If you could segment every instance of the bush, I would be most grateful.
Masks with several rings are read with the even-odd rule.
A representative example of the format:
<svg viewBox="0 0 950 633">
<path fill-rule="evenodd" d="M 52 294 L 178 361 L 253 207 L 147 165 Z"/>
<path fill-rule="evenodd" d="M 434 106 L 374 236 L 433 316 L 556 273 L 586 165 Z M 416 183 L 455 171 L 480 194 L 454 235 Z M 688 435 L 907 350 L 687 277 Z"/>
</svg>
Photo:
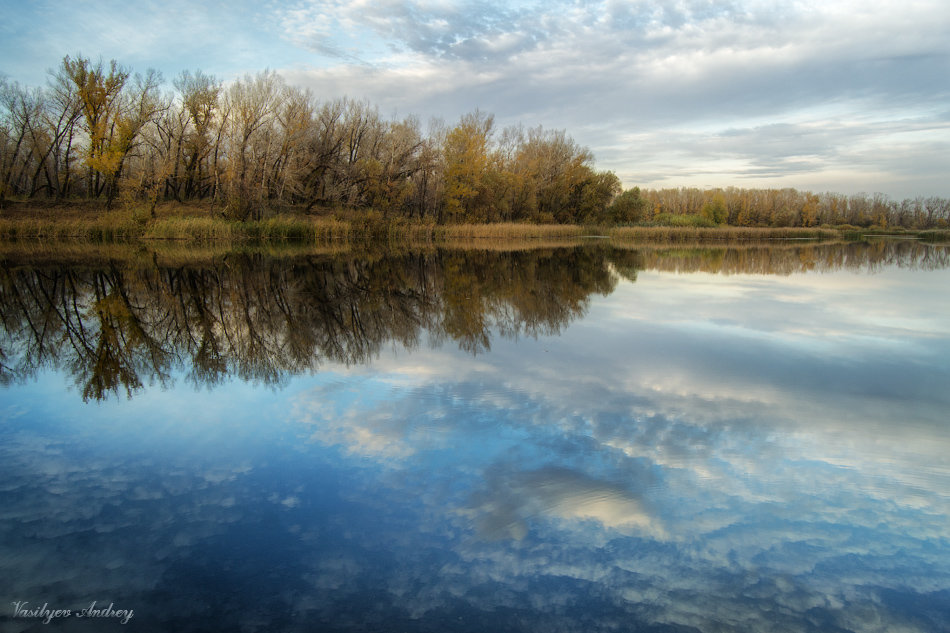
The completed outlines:
<svg viewBox="0 0 950 633">
<path fill-rule="evenodd" d="M 717 194 L 712 201 L 706 203 L 703 207 L 701 211 L 702 216 L 711 222 L 715 225 L 721 224 L 725 222 L 728 216 L 728 210 L 724 198 L 721 194 Z"/>
<path fill-rule="evenodd" d="M 684 227 L 703 228 L 713 228 L 717 226 L 715 222 L 708 218 L 698 214 L 674 214 L 664 213 L 656 216 L 651 224 L 658 226 Z"/>
<path fill-rule="evenodd" d="M 648 201 L 641 197 L 640 191 L 638 187 L 633 188 L 624 192 L 616 198 L 606 210 L 609 221 L 616 223 L 636 223 L 643 219 L 649 205 Z"/>
</svg>

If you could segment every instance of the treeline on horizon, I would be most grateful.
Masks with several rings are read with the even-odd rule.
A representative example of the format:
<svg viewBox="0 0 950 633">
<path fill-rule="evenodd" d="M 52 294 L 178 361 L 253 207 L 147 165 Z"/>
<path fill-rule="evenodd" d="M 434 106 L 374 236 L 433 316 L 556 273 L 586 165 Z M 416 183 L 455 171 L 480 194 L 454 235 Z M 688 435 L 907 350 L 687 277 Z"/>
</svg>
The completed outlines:
<svg viewBox="0 0 950 633">
<path fill-rule="evenodd" d="M 68 56 L 49 74 L 45 87 L 26 87 L 0 79 L 0 208 L 7 199 L 101 200 L 107 208 L 119 203 L 147 204 L 153 211 L 159 202 L 209 202 L 209 213 L 237 220 L 256 220 L 290 208 L 316 214 L 345 212 L 366 217 L 418 219 L 440 223 L 534 222 L 541 223 L 771 226 L 776 227 L 843 225 L 862 227 L 947 228 L 950 221 L 950 200 L 936 197 L 893 200 L 882 194 L 817 194 L 789 189 L 624 189 L 615 173 L 595 170 L 593 155 L 563 131 L 515 126 L 497 130 L 492 115 L 475 110 L 451 126 L 435 119 L 424 128 L 416 117 L 384 119 L 373 104 L 346 98 L 320 100 L 310 92 L 288 84 L 272 70 L 245 76 L 228 85 L 200 71 L 179 73 L 168 92 L 159 73 L 134 74 L 118 64 Z"/>
</svg>

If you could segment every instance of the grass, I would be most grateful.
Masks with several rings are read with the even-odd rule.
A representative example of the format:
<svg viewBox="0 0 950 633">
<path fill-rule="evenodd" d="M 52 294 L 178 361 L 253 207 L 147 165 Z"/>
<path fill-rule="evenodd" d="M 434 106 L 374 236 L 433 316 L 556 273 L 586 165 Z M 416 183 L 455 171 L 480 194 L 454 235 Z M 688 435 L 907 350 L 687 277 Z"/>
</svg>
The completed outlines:
<svg viewBox="0 0 950 633">
<path fill-rule="evenodd" d="M 667 243 L 714 241 L 779 240 L 806 239 L 817 240 L 839 239 L 841 236 L 837 230 L 793 227 L 781 228 L 761 228 L 725 226 L 719 227 L 639 227 L 616 227 L 608 230 L 608 235 L 614 239 Z"/>
<path fill-rule="evenodd" d="M 228 240 L 233 240 L 235 236 L 234 225 L 214 218 L 183 217 L 179 218 L 162 218 L 149 223 L 144 229 L 140 239 L 151 240 L 205 241 Z"/>
<path fill-rule="evenodd" d="M 319 245 L 290 242 L 237 245 L 231 242 L 217 242 L 201 244 L 179 241 L 154 241 L 143 243 L 99 243 L 70 241 L 62 242 L 30 241 L 6 242 L 0 241 L 0 261 L 11 262 L 17 265 L 26 265 L 34 263 L 74 265 L 104 264 L 110 262 L 122 262 L 127 265 L 191 265 L 204 262 L 211 262 L 236 253 L 247 253 L 272 257 L 315 256 L 333 256 L 352 252 L 351 246 L 346 243 Z"/>
<path fill-rule="evenodd" d="M 137 239 L 142 234 L 142 226 L 128 218 L 119 218 L 112 214 L 105 214 L 95 219 L 64 219 L 28 218 L 16 219 L 0 218 L 0 239 L 9 240 L 35 239 L 54 240 L 70 240 L 96 242 L 111 242 Z"/>
<path fill-rule="evenodd" d="M 512 223 L 439 225 L 430 220 L 387 219 L 377 212 L 335 211 L 319 216 L 285 212 L 257 221 L 239 222 L 225 219 L 207 204 L 163 203 L 152 209 L 144 205 L 130 205 L 110 211 L 89 202 L 73 203 L 63 204 L 20 203 L 10 205 L 0 213 L 0 241 L 36 240 L 103 244 L 116 243 L 182 242 L 193 244 L 218 243 L 297 242 L 326 245 L 341 242 L 361 244 L 457 244 L 467 241 L 512 247 L 516 245 L 563 244 L 586 237 L 605 236 L 616 242 L 630 241 L 673 244 L 711 241 L 864 239 L 868 236 L 900 234 L 929 241 L 950 241 L 950 230 L 910 231 L 902 229 L 862 229 L 850 226 L 810 228 L 760 228 L 715 226 L 700 216 L 672 216 L 667 226 L 588 227 L 579 225 Z"/>
<path fill-rule="evenodd" d="M 932 242 L 938 242 L 942 243 L 946 242 L 950 242 L 950 230 L 947 230 L 930 230 L 918 232 L 917 236 L 921 241 Z"/>
<path fill-rule="evenodd" d="M 101 243 L 155 241 L 215 242 L 220 241 L 278 241 L 297 240 L 317 242 L 348 238 L 351 228 L 349 223 L 332 218 L 318 218 L 310 216 L 279 215 L 258 221 L 236 222 L 212 215 L 207 208 L 194 205 L 159 205 L 154 215 L 147 208 L 135 207 L 112 210 L 52 206 L 5 209 L 0 217 L 0 240 L 57 240 Z"/>
<path fill-rule="evenodd" d="M 716 223 L 709 219 L 699 214 L 673 214 L 665 213 L 660 214 L 653 218 L 651 224 L 659 226 L 671 227 L 710 228 L 716 228 Z"/>
<path fill-rule="evenodd" d="M 513 223 L 494 223 L 492 224 L 469 224 L 447 225 L 441 227 L 441 237 L 454 240 L 465 239 L 542 239 L 565 238 L 578 238 L 590 233 L 588 228 L 578 225 L 572 225 Z"/>
</svg>

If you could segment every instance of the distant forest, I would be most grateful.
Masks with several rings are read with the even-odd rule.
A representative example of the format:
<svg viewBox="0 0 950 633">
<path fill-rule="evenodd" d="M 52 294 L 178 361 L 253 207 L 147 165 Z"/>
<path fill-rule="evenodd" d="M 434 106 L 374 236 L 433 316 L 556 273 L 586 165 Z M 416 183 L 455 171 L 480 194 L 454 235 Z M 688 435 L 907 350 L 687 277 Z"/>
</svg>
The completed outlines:
<svg viewBox="0 0 950 633">
<path fill-rule="evenodd" d="M 312 213 L 343 209 L 362 210 L 388 218 L 426 219 L 437 222 L 506 222 L 771 226 L 868 225 L 914 228 L 948 228 L 950 200 L 936 197 L 893 200 L 882 194 L 864 195 L 817 194 L 789 189 L 624 189 L 615 173 L 595 170 L 593 155 L 563 131 L 517 126 L 496 130 L 492 115 L 475 110 L 451 126 L 435 120 L 424 128 L 416 117 L 384 119 L 373 104 L 346 98 L 322 100 L 267 70 L 226 85 L 201 71 L 180 73 L 166 92 L 159 72 L 135 74 L 118 64 L 66 56 L 59 67 L 50 71 L 45 87 L 26 87 L 0 79 L 0 208 L 7 199 L 100 200 L 109 208 L 117 203 L 207 202 L 211 213 L 239 220 L 259 219 L 272 212 L 292 208 Z"/>
</svg>

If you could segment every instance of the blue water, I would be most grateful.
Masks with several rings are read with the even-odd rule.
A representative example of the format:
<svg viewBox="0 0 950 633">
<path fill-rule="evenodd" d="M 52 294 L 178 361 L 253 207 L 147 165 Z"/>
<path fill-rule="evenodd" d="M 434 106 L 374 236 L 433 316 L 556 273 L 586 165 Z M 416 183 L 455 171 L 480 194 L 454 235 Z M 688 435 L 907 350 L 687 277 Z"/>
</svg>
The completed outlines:
<svg viewBox="0 0 950 633">
<path fill-rule="evenodd" d="M 381 258 L 354 277 L 352 262 L 310 262 L 336 284 L 328 295 L 359 294 L 360 319 L 351 321 L 353 299 L 328 322 L 347 324 L 346 343 L 327 339 L 328 326 L 297 328 L 301 315 L 336 309 L 314 293 L 300 262 L 267 261 L 269 279 L 286 290 L 289 319 L 269 319 L 258 334 L 262 353 L 241 348 L 241 318 L 220 314 L 215 322 L 228 353 L 214 380 L 201 380 L 193 358 L 199 345 L 171 335 L 165 325 L 180 296 L 162 295 L 154 274 L 140 271 L 118 284 L 147 328 L 122 325 L 117 340 L 138 378 L 100 393 L 88 389 L 91 368 L 60 328 L 46 356 L 35 349 L 11 297 L 51 278 L 49 267 L 6 263 L 4 385 L 0 396 L 0 630 L 281 631 L 949 631 L 950 620 L 950 268 L 871 254 L 853 265 L 793 266 L 769 275 L 756 266 L 691 265 L 680 252 L 642 255 L 631 275 L 628 255 L 569 250 L 534 254 L 424 259 L 425 282 L 413 272 L 420 262 Z M 80 323 L 102 341 L 92 290 L 78 291 Z M 123 626 L 120 616 L 75 617 L 91 603 L 134 612 Z M 50 622 L 18 612 L 14 604 L 72 611 Z M 163 344 L 161 364 L 142 362 L 147 337 Z M 812 251 L 778 254 L 765 249 L 748 257 L 800 260 Z M 220 305 L 239 310 L 234 280 Z M 277 309 L 254 300 L 255 315 Z"/>
</svg>

